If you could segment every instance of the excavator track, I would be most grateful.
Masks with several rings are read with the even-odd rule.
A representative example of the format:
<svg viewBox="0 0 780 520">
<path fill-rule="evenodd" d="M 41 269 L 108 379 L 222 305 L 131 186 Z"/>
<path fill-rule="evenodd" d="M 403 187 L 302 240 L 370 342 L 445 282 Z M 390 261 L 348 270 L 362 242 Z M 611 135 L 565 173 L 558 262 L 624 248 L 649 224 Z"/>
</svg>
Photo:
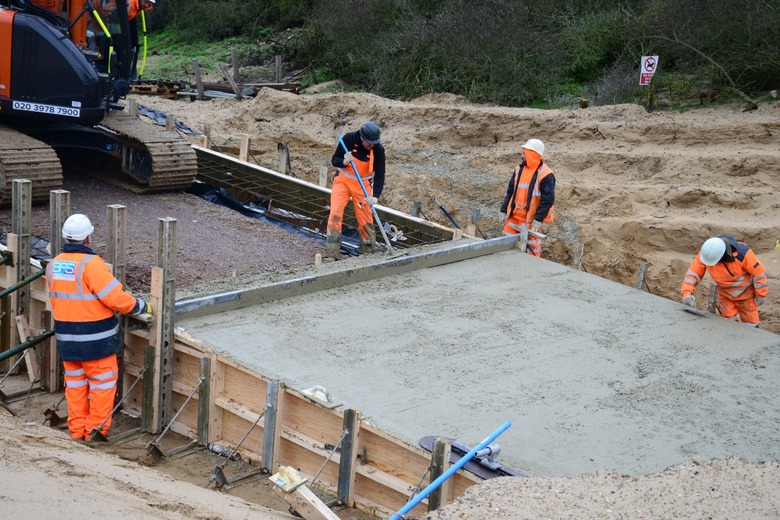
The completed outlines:
<svg viewBox="0 0 780 520">
<path fill-rule="evenodd" d="M 50 190 L 62 188 L 62 169 L 60 161 L 54 150 L 47 144 L 8 127 L 0 125 L 0 206 L 6 207 L 12 204 L 13 181 L 19 179 L 26 179 L 32 182 L 32 203 L 48 201 Z"/>
<path fill-rule="evenodd" d="M 139 193 L 148 193 L 184 190 L 192 184 L 197 174 L 197 156 L 189 141 L 174 131 L 168 131 L 122 112 L 112 112 L 95 128 L 115 134 L 115 139 L 122 143 L 121 158 L 123 173 L 132 178 L 132 182 L 122 182 L 123 187 Z"/>
</svg>

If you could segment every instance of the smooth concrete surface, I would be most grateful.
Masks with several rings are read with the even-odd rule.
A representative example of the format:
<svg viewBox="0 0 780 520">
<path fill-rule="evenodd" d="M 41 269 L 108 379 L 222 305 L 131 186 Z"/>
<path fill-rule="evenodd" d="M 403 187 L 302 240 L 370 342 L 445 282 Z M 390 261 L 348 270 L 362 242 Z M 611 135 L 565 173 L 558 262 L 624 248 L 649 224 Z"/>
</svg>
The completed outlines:
<svg viewBox="0 0 780 520">
<path fill-rule="evenodd" d="M 444 435 L 474 446 L 509 419 L 513 425 L 496 440 L 503 448 L 497 460 L 529 476 L 573 476 L 605 469 L 627 474 L 656 472 L 695 457 L 704 460 L 734 456 L 750 461 L 780 459 L 780 400 L 777 389 L 780 368 L 780 336 L 717 317 L 699 317 L 683 311 L 681 304 L 513 250 L 211 315 L 176 320 L 178 326 L 206 342 L 214 351 L 301 391 L 320 384 L 345 408 L 358 408 L 371 423 L 412 444 L 427 435 Z"/>
</svg>

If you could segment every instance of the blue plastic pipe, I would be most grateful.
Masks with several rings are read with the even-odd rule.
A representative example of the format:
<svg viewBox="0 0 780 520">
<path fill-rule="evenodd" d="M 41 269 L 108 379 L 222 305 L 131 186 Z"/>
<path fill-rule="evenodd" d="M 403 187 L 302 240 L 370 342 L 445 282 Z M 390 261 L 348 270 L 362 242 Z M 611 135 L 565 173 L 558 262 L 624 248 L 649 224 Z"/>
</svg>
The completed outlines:
<svg viewBox="0 0 780 520">
<path fill-rule="evenodd" d="M 376 210 L 373 205 L 369 205 L 371 208 L 387 247 L 389 252 L 393 250 L 392 246 L 385 232 L 384 228 Z M 362 182 L 363 181 L 353 160 L 350 163 L 358 180 L 365 197 L 368 198 L 369 196 L 365 187 Z M 349 153 L 349 151 L 340 135 L 338 135 L 338 140 L 344 150 L 345 153 Z"/>
<path fill-rule="evenodd" d="M 410 501 L 389 519 L 392 520 L 399 520 L 403 515 L 411 510 L 445 481 L 474 457 L 476 453 L 490 444 L 507 429 L 511 426 L 511 422 L 507 421 L 489 436 L 470 451 L 451 467 Z"/>
</svg>

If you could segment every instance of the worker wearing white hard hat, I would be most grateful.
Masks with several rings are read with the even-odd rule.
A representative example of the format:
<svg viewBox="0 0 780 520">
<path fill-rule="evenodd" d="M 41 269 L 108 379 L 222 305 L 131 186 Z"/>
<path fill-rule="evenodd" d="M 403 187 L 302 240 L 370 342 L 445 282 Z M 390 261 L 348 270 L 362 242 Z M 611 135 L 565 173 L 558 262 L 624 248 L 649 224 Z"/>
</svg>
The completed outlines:
<svg viewBox="0 0 780 520">
<path fill-rule="evenodd" d="M 515 169 L 508 185 L 506 196 L 501 207 L 501 212 L 507 215 L 502 233 L 509 235 L 533 231 L 527 241 L 527 252 L 536 256 L 541 256 L 541 228 L 543 222 L 552 222 L 554 218 L 555 176 L 553 171 L 543 160 L 545 145 L 541 140 L 533 138 L 526 141 L 521 148 L 522 159 L 520 163 Z"/>
<path fill-rule="evenodd" d="M 68 402 L 68 427 L 74 439 L 89 439 L 92 430 L 101 427 L 100 432 L 105 435 L 110 427 L 118 376 L 117 353 L 122 346 L 119 325 L 115 312 L 132 315 L 152 314 L 151 306 L 139 298 L 133 297 L 111 273 L 105 262 L 90 247 L 94 226 L 85 214 L 73 214 L 64 222 L 61 234 L 66 241 L 62 252 L 47 265 L 46 275 L 58 349 L 64 365 L 65 395 Z"/>
<path fill-rule="evenodd" d="M 694 293 L 706 271 L 718 286 L 718 306 L 721 316 L 728 319 L 737 320 L 755 327 L 759 326 L 758 307 L 764 303 L 768 293 L 768 279 L 763 265 L 747 245 L 727 235 L 710 238 L 704 242 L 699 252 L 693 260 L 682 283 L 681 294 L 683 303 L 693 308 L 697 308 Z"/>
</svg>

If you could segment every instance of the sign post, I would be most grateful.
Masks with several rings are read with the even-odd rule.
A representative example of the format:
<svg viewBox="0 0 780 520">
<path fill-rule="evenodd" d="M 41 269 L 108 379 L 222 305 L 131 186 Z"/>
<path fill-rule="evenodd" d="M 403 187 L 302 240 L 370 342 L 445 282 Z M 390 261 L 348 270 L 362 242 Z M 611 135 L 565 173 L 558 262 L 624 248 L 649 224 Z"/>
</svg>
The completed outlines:
<svg viewBox="0 0 780 520">
<path fill-rule="evenodd" d="M 640 74 L 640 86 L 649 86 L 648 93 L 648 105 L 647 109 L 649 113 L 653 110 L 652 93 L 652 79 L 658 67 L 658 56 L 642 56 L 640 64 L 641 71 Z"/>
<path fill-rule="evenodd" d="M 657 68 L 658 64 L 658 56 L 643 56 L 641 59 L 640 85 L 645 86 L 650 85 L 654 74 Z"/>
</svg>

